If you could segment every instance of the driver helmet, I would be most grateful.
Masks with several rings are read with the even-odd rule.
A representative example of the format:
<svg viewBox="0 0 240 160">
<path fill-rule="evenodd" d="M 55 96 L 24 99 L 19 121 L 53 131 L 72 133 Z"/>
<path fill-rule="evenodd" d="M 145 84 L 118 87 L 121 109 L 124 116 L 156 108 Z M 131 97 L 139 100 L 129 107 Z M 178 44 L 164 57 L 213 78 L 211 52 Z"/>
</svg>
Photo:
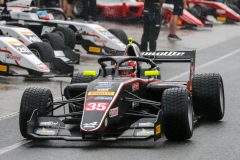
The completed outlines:
<svg viewBox="0 0 240 160">
<path fill-rule="evenodd" d="M 53 18 L 48 14 L 48 12 L 47 11 L 38 11 L 37 14 L 39 18 L 45 20 L 49 20 Z"/>
<path fill-rule="evenodd" d="M 137 64 L 136 61 L 131 61 L 127 62 L 121 65 L 123 66 L 119 67 L 119 75 L 122 77 L 134 77 L 132 78 L 136 77 L 137 68 Z"/>
</svg>

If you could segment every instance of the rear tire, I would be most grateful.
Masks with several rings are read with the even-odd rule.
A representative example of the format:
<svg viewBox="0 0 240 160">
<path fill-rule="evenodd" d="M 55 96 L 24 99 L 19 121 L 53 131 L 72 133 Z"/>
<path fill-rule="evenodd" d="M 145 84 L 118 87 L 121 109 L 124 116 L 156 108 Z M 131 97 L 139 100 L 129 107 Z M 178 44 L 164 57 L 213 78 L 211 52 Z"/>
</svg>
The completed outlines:
<svg viewBox="0 0 240 160">
<path fill-rule="evenodd" d="M 64 40 L 59 34 L 55 33 L 46 33 L 48 34 L 44 34 L 42 37 L 42 41 L 46 42 L 46 43 L 50 44 L 54 51 L 55 50 L 63 50 L 65 46 L 64 41 Z"/>
<path fill-rule="evenodd" d="M 45 116 L 48 114 L 48 110 L 52 108 L 52 104 L 53 100 L 51 91 L 48 89 L 42 88 L 32 87 L 26 89 L 23 94 L 20 107 L 19 120 L 19 124 L 21 135 L 25 138 L 31 139 L 27 132 L 27 123 L 30 119 L 33 113 L 37 108 L 38 110 L 39 116 Z"/>
<path fill-rule="evenodd" d="M 108 29 L 108 31 L 118 38 L 120 41 L 127 45 L 128 43 L 128 39 L 127 35 L 123 30 L 119 29 Z"/>
<path fill-rule="evenodd" d="M 188 92 L 186 89 L 180 88 L 172 88 L 164 91 L 162 97 L 163 120 L 164 124 L 164 133 L 168 140 L 176 141 L 180 141 L 189 139 L 192 137 L 193 131 L 193 111 L 192 106 L 189 99 Z"/>
<path fill-rule="evenodd" d="M 98 77 L 94 76 L 83 76 L 83 74 L 79 72 L 79 73 L 74 74 L 71 80 L 71 84 L 82 83 L 89 83 L 96 79 Z"/>
<path fill-rule="evenodd" d="M 194 111 L 196 115 L 202 115 L 211 120 L 217 121 L 222 119 L 224 117 L 225 109 L 225 105 L 224 88 L 222 78 L 220 74 L 212 73 L 208 73 L 210 74 L 198 74 L 194 76 L 192 83 L 192 91 L 193 103 Z"/>
<path fill-rule="evenodd" d="M 67 46 L 71 48 L 72 49 L 74 49 L 76 42 L 76 36 L 73 30 L 69 28 L 65 27 L 58 27 L 54 29 L 53 32 L 58 33 L 64 40 L 65 46 Z"/>
</svg>

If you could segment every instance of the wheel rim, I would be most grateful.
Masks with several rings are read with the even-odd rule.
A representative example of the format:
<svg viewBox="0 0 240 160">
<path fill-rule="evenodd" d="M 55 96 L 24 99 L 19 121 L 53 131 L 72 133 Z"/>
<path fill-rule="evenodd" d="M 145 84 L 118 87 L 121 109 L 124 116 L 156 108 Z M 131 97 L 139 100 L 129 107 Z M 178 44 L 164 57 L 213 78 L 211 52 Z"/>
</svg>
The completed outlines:
<svg viewBox="0 0 240 160">
<path fill-rule="evenodd" d="M 189 99 L 188 108 L 188 120 L 190 131 L 194 130 L 193 129 L 193 108 Z"/>
<path fill-rule="evenodd" d="M 40 52 L 36 49 L 30 49 L 35 56 L 37 56 L 41 61 L 41 56 Z"/>
<path fill-rule="evenodd" d="M 74 6 L 73 10 L 74 14 L 80 16 L 83 11 L 83 6 L 81 2 L 77 2 Z"/>
<path fill-rule="evenodd" d="M 224 113 L 224 97 L 223 86 L 221 82 L 220 82 L 219 86 L 220 96 L 220 105 L 221 113 Z"/>
</svg>

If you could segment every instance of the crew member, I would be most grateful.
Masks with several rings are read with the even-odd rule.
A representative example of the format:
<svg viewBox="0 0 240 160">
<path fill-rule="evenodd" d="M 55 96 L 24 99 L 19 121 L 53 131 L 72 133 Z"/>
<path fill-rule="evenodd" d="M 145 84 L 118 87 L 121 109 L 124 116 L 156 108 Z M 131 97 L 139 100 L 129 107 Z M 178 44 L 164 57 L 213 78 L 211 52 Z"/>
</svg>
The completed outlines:
<svg viewBox="0 0 240 160">
<path fill-rule="evenodd" d="M 92 19 L 93 20 L 97 20 L 97 11 L 96 4 L 96 0 L 85 0 L 81 1 L 83 2 L 83 18 L 86 20 Z"/>
<path fill-rule="evenodd" d="M 173 14 L 171 17 L 169 24 L 169 32 L 168 39 L 171 40 L 181 40 L 181 38 L 176 34 L 177 30 L 177 21 L 179 16 L 183 15 L 183 9 L 188 7 L 187 6 L 186 0 L 166 0 L 166 3 L 172 4 L 174 5 Z"/>
<path fill-rule="evenodd" d="M 155 51 L 156 49 L 156 41 L 158 38 L 159 33 L 161 28 L 161 10 L 162 4 L 164 0 L 145 0 L 144 3 L 144 11 L 143 15 L 144 23 L 143 33 L 141 43 L 141 51 L 147 51 L 148 49 L 148 42 L 149 44 L 150 51 Z"/>
</svg>

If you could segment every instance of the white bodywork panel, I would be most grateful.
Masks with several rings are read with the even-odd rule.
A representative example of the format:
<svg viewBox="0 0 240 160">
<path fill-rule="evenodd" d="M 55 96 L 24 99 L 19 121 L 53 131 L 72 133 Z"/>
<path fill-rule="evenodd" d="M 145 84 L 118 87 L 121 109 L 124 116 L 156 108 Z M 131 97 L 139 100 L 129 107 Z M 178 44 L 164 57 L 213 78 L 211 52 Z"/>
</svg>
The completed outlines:
<svg viewBox="0 0 240 160">
<path fill-rule="evenodd" d="M 27 46 L 35 42 L 42 42 L 42 40 L 34 33 L 29 29 L 25 28 L 9 26 L 1 26 L 0 24 L 0 30 L 2 31 L 4 36 L 13 37 L 17 39 L 23 43 Z"/>
<path fill-rule="evenodd" d="M 14 38 L 8 37 L 0 37 L 0 60 L 1 62 L 6 64 L 18 66 L 27 69 L 29 69 L 44 73 L 48 73 L 50 72 L 49 68 L 32 53 L 23 43 L 18 40 Z"/>
<path fill-rule="evenodd" d="M 30 7 L 27 5 L 24 7 L 15 5 L 12 3 L 8 9 L 9 10 L 11 19 L 20 21 L 18 22 L 24 25 L 25 21 L 29 23 L 29 21 L 31 21 L 30 23 L 34 24 L 38 24 L 40 25 L 45 22 L 53 24 L 57 24 L 59 26 L 63 26 L 67 27 L 69 26 L 73 26 L 77 29 L 77 33 L 81 34 L 83 39 L 85 40 L 89 40 L 99 46 L 104 47 L 105 47 L 120 51 L 124 51 L 126 46 L 125 44 L 124 44 L 117 38 L 106 29 L 101 26 L 97 24 L 92 24 L 80 22 L 76 22 L 65 20 L 67 21 L 61 20 L 44 20 L 39 18 L 37 13 L 32 13 L 31 10 L 35 7 Z M 43 33 L 48 32 L 54 29 L 55 28 L 44 25 Z M 24 11 L 30 11 L 28 12 L 22 12 Z M 17 1 L 14 2 L 17 3 Z"/>
</svg>

